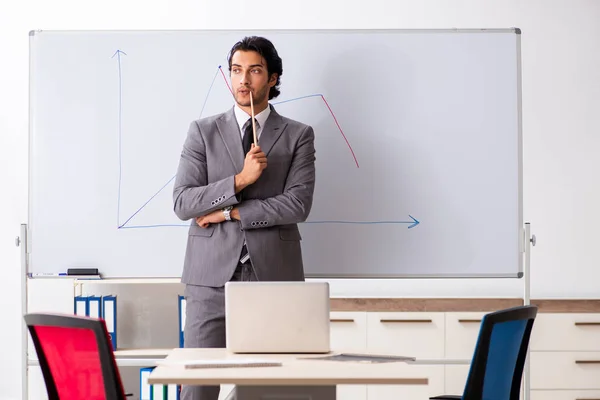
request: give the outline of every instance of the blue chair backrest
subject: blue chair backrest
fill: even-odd
[[[483,318],[469,373],[462,398],[464,400],[519,400],[520,389],[525,360],[531,332],[538,308],[534,306],[520,306],[487,314]]]

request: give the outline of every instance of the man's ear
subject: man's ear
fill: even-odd
[[[276,83],[278,78],[278,74],[276,73],[272,73],[269,79],[269,83],[268,83],[270,87],[273,87]]]

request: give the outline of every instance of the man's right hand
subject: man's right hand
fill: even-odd
[[[256,182],[262,173],[262,172],[267,166],[267,159],[265,153],[263,153],[260,147],[253,144],[251,149],[247,154],[245,158],[243,170],[235,176],[235,192],[238,193],[246,187]]]

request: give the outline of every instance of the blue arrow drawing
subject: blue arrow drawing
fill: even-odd
[[[117,227],[121,229],[120,222],[120,206],[121,190],[122,170],[121,155],[122,121],[122,84],[121,61],[121,54],[126,55],[126,53],[118,49],[111,58],[117,56],[118,64],[118,74],[119,82],[118,86],[119,90],[118,94],[119,100],[118,123],[118,148],[119,170],[118,193],[117,216]]]
[[[411,229],[419,224],[421,222],[410,215],[411,221],[356,221],[334,220],[310,221],[306,221],[303,223],[310,224],[410,224],[407,229]]]

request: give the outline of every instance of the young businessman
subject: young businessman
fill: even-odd
[[[182,279],[185,285],[186,319],[184,338],[185,347],[225,347],[224,285],[228,281],[303,281],[304,277],[298,223],[306,220],[312,205],[315,180],[315,162],[314,133],[311,127],[278,114],[269,101],[279,95],[282,61],[272,43],[263,37],[247,37],[234,45],[228,56],[230,76],[235,106],[224,113],[192,122],[182,151],[174,188],[174,211],[181,220],[192,220],[189,230]],[[182,400],[217,400],[219,387],[183,386]],[[251,94],[253,103],[258,144],[252,143]]]

